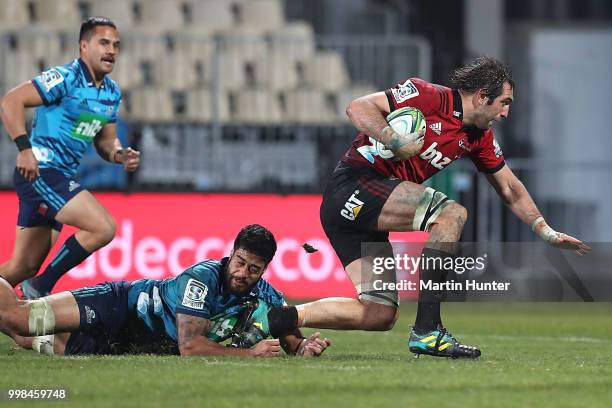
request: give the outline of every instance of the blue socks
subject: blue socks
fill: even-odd
[[[65,242],[46,269],[42,274],[30,280],[30,282],[39,292],[46,293],[50,292],[58,280],[71,269],[79,264],[91,254],[83,248],[76,239],[75,235],[71,235]]]

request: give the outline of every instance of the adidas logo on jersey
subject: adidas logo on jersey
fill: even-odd
[[[437,123],[433,123],[428,127],[432,130],[436,133],[436,134],[441,135],[442,127],[441,122],[435,122]]]
[[[436,168],[441,170],[447,165],[451,162],[451,159],[447,157],[443,157],[442,153],[436,150],[435,148],[438,144],[437,142],[433,142],[426,150],[419,155],[420,158],[426,161],[430,162],[430,164]]]
[[[80,186],[80,184],[72,180],[69,183],[69,192],[71,192]]]

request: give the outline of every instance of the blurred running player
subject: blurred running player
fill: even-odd
[[[129,148],[123,149],[116,135],[116,121],[121,98],[120,88],[108,75],[112,71],[119,52],[120,39],[115,24],[105,17],[91,17],[81,25],[79,39],[80,57],[68,64],[49,69],[33,79],[9,91],[2,100],[0,106],[3,125],[18,148],[14,178],[14,186],[19,198],[19,210],[14,248],[12,258],[0,266],[0,275],[14,287],[22,281],[23,298],[36,298],[47,295],[61,276],[84,260],[93,252],[109,243],[115,236],[115,221],[102,205],[73,179],[82,156],[92,142],[102,158],[112,163],[121,163],[127,172],[134,172],[139,166],[139,152]],[[33,279],[58,237],[63,223],[76,227],[80,230],[66,240],[43,274]],[[37,107],[30,137],[26,132],[24,110],[30,107]]]
[[[514,83],[509,68],[494,58],[481,57],[454,71],[451,76],[453,89],[414,78],[407,79],[393,88],[356,99],[346,110],[350,120],[360,132],[345,155],[341,158],[323,194],[321,219],[324,230],[359,294],[359,299],[337,298],[325,299],[298,307],[273,309],[270,321],[281,330],[299,326],[338,329],[388,330],[393,327],[398,316],[399,295],[396,291],[374,289],[371,279],[372,256],[362,253],[362,242],[382,243],[388,256],[393,256],[388,239],[388,231],[427,231],[430,237],[422,253],[421,265],[435,265],[426,258],[447,258],[453,255],[454,244],[460,237],[467,215],[466,209],[440,192],[420,184],[461,157],[469,157],[492,185],[503,202],[542,239],[554,246],[573,250],[582,255],[589,248],[574,237],[554,231],[545,221],[525,187],[505,163],[501,148],[494,139],[490,125],[507,117],[513,98]],[[477,357],[481,354],[478,348],[460,344],[443,326],[440,314],[441,291],[420,291],[416,320],[409,339],[409,350],[417,354],[452,357]],[[424,134],[399,135],[385,121],[386,114],[404,107],[416,107],[424,114],[427,126]],[[421,281],[443,282],[446,271],[427,266],[421,269]]]
[[[243,228],[237,236],[229,258],[203,261],[187,269],[176,277],[160,280],[118,281],[56,294],[33,301],[18,300],[5,280],[0,278],[0,331],[14,338],[18,344],[46,354],[108,354],[143,353],[193,355],[231,355],[249,357],[273,357],[279,355],[281,347],[289,354],[304,356],[319,356],[330,344],[329,340],[320,338],[319,332],[305,339],[298,330],[283,334],[280,340],[266,338],[270,333],[267,317],[270,307],[285,305],[282,294],[261,278],[276,251],[276,242],[271,232],[259,225],[250,225]],[[231,338],[232,347],[225,347],[217,343]]]

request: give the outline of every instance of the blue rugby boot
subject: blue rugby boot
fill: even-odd
[[[22,300],[33,300],[41,298],[50,295],[50,292],[42,292],[35,288],[29,280],[25,280],[20,284],[22,295]]]

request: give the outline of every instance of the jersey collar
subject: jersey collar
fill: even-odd
[[[87,66],[81,58],[78,58],[78,62],[82,72],[89,87],[96,87],[95,82]],[[104,85],[106,78],[106,77],[105,77],[102,82],[100,87],[104,89]]]
[[[453,100],[453,109],[452,116],[456,119],[462,121],[463,115],[463,110],[461,96],[456,88],[452,90]]]

